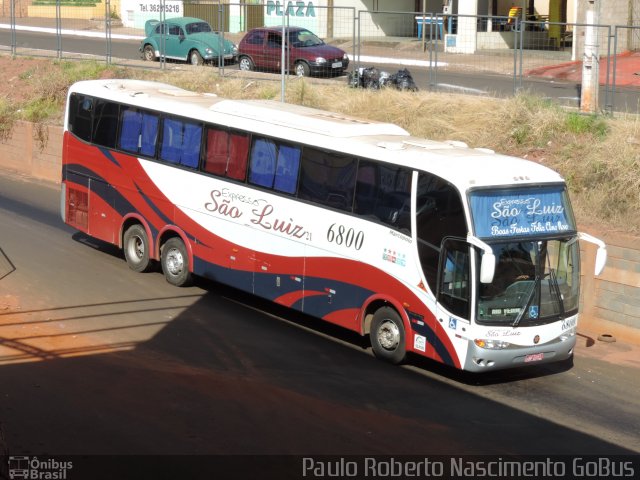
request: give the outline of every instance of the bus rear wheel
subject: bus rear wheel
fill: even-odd
[[[189,268],[189,260],[188,253],[183,241],[178,237],[172,237],[161,247],[161,264],[163,273],[167,281],[171,284],[180,287],[189,286],[193,280]]]
[[[131,226],[125,231],[123,239],[123,245],[124,255],[127,263],[131,269],[137,272],[146,272],[152,269],[153,263],[150,257],[149,250],[149,241],[145,230],[141,224],[136,224]]]
[[[392,307],[382,307],[375,312],[371,323],[370,338],[372,349],[376,357],[388,362],[395,364],[401,363],[404,359],[406,355],[405,338],[405,333],[402,320],[397,312]]]

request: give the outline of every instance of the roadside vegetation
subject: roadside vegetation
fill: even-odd
[[[633,234],[640,234],[640,117],[618,115],[614,118],[603,116],[583,116],[526,93],[514,98],[502,99],[423,92],[410,93],[393,90],[376,91],[350,88],[346,81],[342,84],[294,78],[288,78],[286,101],[370,119],[398,124],[416,136],[439,140],[460,140],[472,147],[486,147],[500,153],[528,158],[557,170],[568,182],[576,215],[581,226]],[[95,78],[134,78],[158,80],[191,90],[215,93],[228,98],[280,100],[280,81],[219,77],[216,69],[183,67],[179,69],[155,70],[108,66],[93,62],[47,62],[20,74],[21,85],[31,93],[17,100],[0,94],[0,141],[9,136],[14,121],[19,119],[48,124],[62,124],[63,109],[67,88],[77,80]]]

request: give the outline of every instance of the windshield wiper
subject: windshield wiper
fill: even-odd
[[[541,277],[540,273],[542,269],[542,266],[540,261],[541,257],[541,242],[537,242],[536,248],[537,252],[536,259],[536,269],[535,278],[530,291],[527,296],[527,300],[522,310],[519,312],[512,325],[514,328],[517,327],[524,316],[532,301],[534,296],[534,294],[537,290],[541,282]]]
[[[532,283],[532,285],[527,297],[527,300],[524,306],[520,311],[514,321],[512,325],[514,328],[518,326],[529,306],[532,301],[534,295],[540,282],[540,277],[537,273],[534,280]]]
[[[549,272],[550,282],[550,296],[555,296],[557,300],[559,313],[563,317],[565,313],[564,304],[562,296],[557,279],[557,277],[554,269],[550,267],[550,274]]]

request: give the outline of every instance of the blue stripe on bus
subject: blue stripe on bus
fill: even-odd
[[[200,276],[252,293],[253,277],[253,272],[233,269],[229,267],[225,267],[208,262],[199,257],[194,256],[193,273]]]
[[[172,225],[175,223],[171,219],[166,216],[162,211],[143,191],[138,184],[134,180],[134,184],[137,191],[151,209],[161,218],[162,222],[166,225]],[[190,238],[194,238],[191,235]]]
[[[121,165],[108,149],[104,147],[98,147],[101,152],[104,156],[118,167],[121,168]]]
[[[286,294],[297,292],[303,289],[302,284],[295,282],[281,282],[280,287],[276,287],[276,277],[285,278],[290,274],[275,274],[235,270],[229,267],[225,267],[208,262],[197,256],[194,259],[194,274],[232,286],[272,301]],[[304,291],[324,291],[326,285],[331,284],[333,289],[336,293],[331,295],[331,302],[328,295],[308,295],[295,302],[289,307],[321,318],[337,311],[361,308],[364,303],[373,293],[369,290],[358,286],[323,278],[311,277],[305,277],[304,284]],[[314,284],[323,287],[314,288]],[[266,286],[273,285],[271,289]]]
[[[328,278],[304,276],[304,287],[305,291],[321,291],[326,292],[327,296],[308,296],[304,298],[305,312],[310,312],[306,305],[310,304],[313,305],[312,313],[322,318],[329,313],[336,311],[355,308],[361,308],[365,301],[374,294],[374,292],[362,287]]]
[[[435,332],[426,322],[422,321],[419,323],[412,321],[410,322],[412,330],[425,337],[429,344],[433,346],[435,351],[445,364],[452,366],[455,366],[454,361],[445,345],[442,342]],[[412,315],[409,314],[411,320],[413,320]]]

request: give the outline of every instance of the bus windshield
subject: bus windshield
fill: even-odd
[[[493,282],[489,284],[480,284],[477,306],[477,322],[483,324],[516,326],[546,323],[577,313],[579,300],[579,250],[576,236],[563,239],[526,241],[515,241],[492,245],[496,260],[496,267]]]

